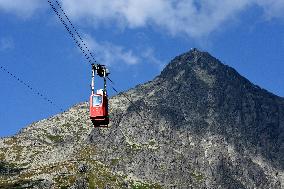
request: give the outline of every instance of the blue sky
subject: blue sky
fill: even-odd
[[[284,0],[184,0],[141,0],[137,1],[133,0],[60,0],[61,5],[100,63],[108,65],[111,72],[111,77],[115,82],[115,87],[120,91],[126,90],[136,85],[153,79],[171,59],[193,47],[199,48],[210,53],[224,63],[233,67],[241,74],[254,83],[279,96],[284,97]],[[0,99],[0,136],[6,136],[14,134],[20,129],[31,123],[51,116],[60,112],[59,107],[66,110],[77,103],[88,100],[90,92],[90,67],[77,47],[46,1],[40,0],[0,0],[0,65],[4,67],[29,84],[38,91],[54,101],[57,106],[52,106],[6,73],[0,70],[0,84],[1,88]],[[108,94],[113,95],[116,94],[110,89]]]

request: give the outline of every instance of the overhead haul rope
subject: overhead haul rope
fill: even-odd
[[[134,102],[130,100],[126,94],[122,92],[121,94],[136,108],[136,110],[140,110],[138,106],[134,104]],[[119,93],[118,90],[117,90],[112,86],[110,87],[117,93]],[[138,111],[134,111],[143,119],[144,119]],[[116,84],[108,77],[107,78],[112,84]]]
[[[64,26],[68,32],[71,36],[74,41],[84,55],[87,60],[91,65],[92,63],[90,59],[90,57],[85,51],[78,40],[76,38],[73,33],[68,26],[59,13],[55,7],[51,2],[52,1],[48,1],[49,4],[60,20],[61,22]]]
[[[74,26],[67,15],[62,8],[58,1],[56,0],[56,2],[60,9],[61,10],[68,21],[79,38],[83,45],[84,45],[85,49],[87,49],[88,52],[91,56],[95,63],[96,61],[93,55],[84,41]]]
[[[44,100],[50,104],[54,106],[61,111],[64,112],[63,108],[59,107],[54,101],[44,95],[40,92],[34,88],[29,84],[18,77],[14,74],[12,73],[4,67],[2,66],[0,66],[0,69],[5,72],[16,80],[20,83],[22,84],[30,90],[35,94],[39,96]]]
[[[139,109],[127,96],[127,95],[122,92],[121,94],[134,106],[138,111]],[[134,111],[143,119],[144,119],[141,114],[137,111]],[[112,85],[112,89],[116,92],[118,93],[118,92]]]

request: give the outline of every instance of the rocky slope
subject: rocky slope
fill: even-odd
[[[92,129],[91,123],[88,119],[88,107],[87,103],[78,104],[62,114],[40,121],[29,126],[13,137],[0,139],[0,188],[15,188],[19,187],[40,188],[276,188],[284,188],[284,99],[274,95],[254,85],[240,75],[233,69],[225,65],[207,53],[194,49],[174,58],[164,70],[154,80],[111,98],[110,102],[111,122],[108,129]],[[125,96],[130,97],[134,104],[129,103]]]

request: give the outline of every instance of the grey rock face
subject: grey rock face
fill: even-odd
[[[21,179],[34,181],[43,180],[48,184],[48,188],[149,188],[237,188],[252,189],[250,188],[277,189],[284,188],[284,99],[256,86],[240,75],[233,69],[223,64],[206,52],[202,52],[195,49],[174,58],[162,72],[154,80],[138,86],[122,94],[110,98],[110,110],[111,122],[108,128],[92,128],[88,115],[88,103],[83,103],[75,106],[64,113],[36,123],[24,129],[15,137],[0,139],[0,162],[6,162],[0,169],[0,187],[3,182],[9,183],[8,187],[17,184],[21,174]],[[126,99],[125,95],[132,100],[134,105]],[[36,188],[41,188],[30,181]]]

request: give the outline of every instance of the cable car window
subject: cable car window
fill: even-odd
[[[92,106],[97,106],[101,104],[102,102],[102,96],[93,96],[92,102],[93,102]]]

